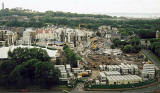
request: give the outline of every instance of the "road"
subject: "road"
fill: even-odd
[[[144,54],[145,55],[155,64],[159,69],[160,66],[160,62],[159,62],[153,58],[151,54],[146,50],[142,50],[142,51]]]

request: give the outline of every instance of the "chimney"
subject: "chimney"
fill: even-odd
[[[4,2],[2,2],[2,10],[4,10]]]

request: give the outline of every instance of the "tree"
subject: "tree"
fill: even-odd
[[[101,37],[101,33],[99,31],[95,34],[99,37]]]
[[[44,62],[46,63],[42,62],[39,62],[35,64],[35,76],[36,84],[37,84],[41,86],[46,88],[50,88],[51,86],[56,85],[59,83],[60,71],[59,70],[54,68],[53,64],[49,62]]]
[[[10,86],[15,86],[15,88],[25,88],[29,86],[35,85],[39,85],[44,88],[49,88],[54,85],[57,85],[59,82],[60,72],[59,70],[54,68],[54,65],[50,62],[42,62],[36,59],[32,59],[28,61],[16,66],[13,71],[9,74],[9,82]]]
[[[24,48],[19,48],[21,47],[14,49],[11,53],[11,51],[8,52],[9,58],[10,59],[16,62],[18,63],[16,64],[20,64],[27,61],[28,60],[33,59],[37,59],[41,61],[45,61],[43,62],[47,61],[50,61],[50,57],[49,57],[47,52],[45,52],[47,51],[40,48],[30,48],[32,49]]]
[[[115,49],[115,45],[111,45],[111,49]]]
[[[72,50],[67,46],[64,46],[63,48],[66,56],[67,58],[68,63],[70,63],[72,67],[77,67],[77,61],[81,59],[81,57],[79,56]]]
[[[113,40],[113,44],[117,47],[119,46],[121,42],[120,39],[116,38]]]
[[[35,72],[34,74],[35,69],[34,65],[38,62],[40,62],[36,59],[32,59],[28,61],[16,66],[12,72],[11,72],[9,76],[10,82],[10,84],[18,88],[24,88],[31,85],[34,85],[35,81]]]
[[[127,45],[123,47],[122,50],[122,51],[126,53],[130,53],[132,49],[132,46],[131,45]]]
[[[140,39],[136,37],[132,37],[129,42],[131,42],[129,43],[133,46],[141,44],[140,43]]]
[[[11,73],[14,69],[16,66],[16,62],[13,62],[9,60],[10,61],[3,62],[0,66],[0,86],[7,87],[11,86],[9,84],[9,73]]]

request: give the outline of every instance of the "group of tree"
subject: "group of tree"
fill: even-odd
[[[70,46],[65,45],[63,49],[67,59],[67,63],[70,64],[72,64],[70,65],[74,68],[78,66],[78,64],[77,64],[79,59],[80,61],[81,59],[81,57],[76,54],[73,50],[68,47]]]
[[[44,50],[40,48],[30,48],[32,49],[24,48],[17,48],[12,51],[12,53],[10,50],[8,54],[10,59],[4,62],[0,65],[0,86],[7,88],[26,88],[32,86],[39,86],[42,88],[49,88],[55,85],[59,84],[60,71],[58,69],[54,68],[54,66],[51,61],[50,63],[50,58],[45,50]]]
[[[93,30],[93,31],[98,29],[99,26],[104,25],[109,25],[115,27],[117,27],[122,35],[130,35],[135,34],[139,35],[140,38],[154,38],[156,30],[160,30],[160,19],[145,20],[137,19],[129,19],[117,20],[117,16],[116,18],[106,15],[102,15],[86,14],[67,13],[63,12],[55,12],[51,11],[41,12],[29,12],[25,10],[9,9],[5,9],[0,11],[0,18],[2,18],[6,16],[9,17],[16,15],[21,16],[27,16],[29,20],[28,22],[24,21],[13,20],[13,17],[11,21],[0,21],[0,25],[3,25],[11,27],[20,27],[18,26],[27,27],[41,27],[49,25],[68,26],[68,27],[77,28],[79,24],[84,24],[86,25],[82,25],[81,28],[85,28]],[[34,17],[38,17],[38,19],[36,18]]]
[[[138,53],[140,50],[141,49],[140,44],[140,39],[136,37],[131,37],[129,41],[124,41],[117,38],[116,37],[113,41],[113,45],[111,45],[111,48],[116,48],[117,47],[121,49],[124,53]]]
[[[159,58],[160,56],[160,42],[154,42],[153,44],[152,42],[151,49],[154,54],[155,53]]]
[[[150,48],[153,53],[159,57],[160,57],[160,39],[150,39],[151,47]]]

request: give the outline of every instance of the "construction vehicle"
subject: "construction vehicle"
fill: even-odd
[[[95,44],[94,43],[93,41],[91,44],[93,50],[96,50],[97,48]]]
[[[150,64],[150,62],[146,62],[146,64]]]

